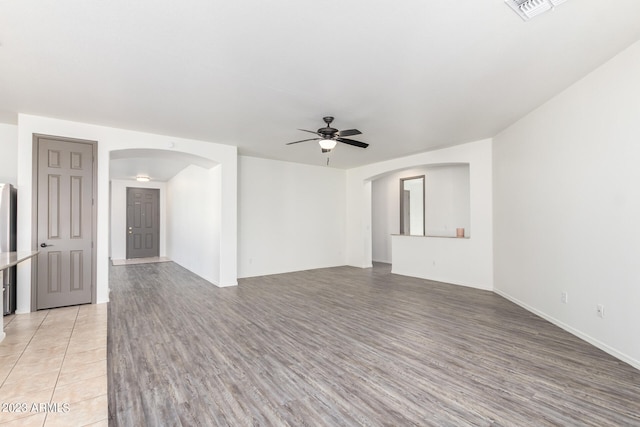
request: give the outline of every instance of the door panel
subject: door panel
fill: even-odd
[[[159,256],[159,190],[147,188],[135,188],[127,187],[127,259]]]
[[[71,176],[70,179],[70,221],[71,227],[70,234],[70,238],[75,239],[82,238],[82,209],[83,205],[82,196],[83,181],[81,177],[75,176]]]
[[[47,293],[58,293],[62,291],[61,280],[61,252],[57,251],[49,251],[47,255],[47,261],[46,275]]]
[[[38,163],[37,201],[38,237],[39,248],[37,283],[37,309],[40,309],[90,303],[92,298],[93,230],[93,170],[94,144],[43,137],[37,137]]]
[[[83,251],[70,251],[70,286],[71,290],[76,291],[82,290],[86,283],[83,279],[83,275],[84,255]]]

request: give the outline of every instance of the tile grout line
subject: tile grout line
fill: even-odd
[[[4,386],[7,380],[10,376],[26,350],[33,340],[37,332],[40,328],[45,319],[49,316],[51,310],[47,310],[47,314],[44,316],[31,336],[31,337],[25,346],[20,353],[19,357],[18,357],[9,371],[6,376],[0,384],[0,387]],[[14,318],[12,322],[16,319]]]
[[[64,365],[70,344],[73,337],[75,331],[81,329],[78,325],[78,320],[80,316],[80,312],[83,306],[78,306],[78,311],[76,315],[70,337],[66,347],[64,356],[62,364]],[[59,380],[62,370],[62,365],[58,373],[58,374],[58,375],[52,396],[50,402],[53,403],[53,397],[57,389]],[[43,427],[46,427],[46,421],[48,417],[47,413],[43,422]],[[92,398],[86,398],[73,403],[83,402]],[[108,399],[108,388],[103,396]],[[100,421],[94,421],[86,426],[93,424]],[[103,419],[108,421],[108,416]],[[106,360],[103,362],[106,364]],[[96,396],[95,398],[101,396]],[[105,333],[106,336],[106,330]]]
[[[57,388],[59,379],[62,371],[62,367],[64,366],[64,362],[70,345],[71,338],[76,327],[77,320],[79,315],[79,309],[78,307],[76,314],[73,324],[72,330],[67,342],[61,365],[60,365],[52,393],[49,402],[51,404]],[[45,412],[45,417],[43,421],[43,427],[46,426],[46,422],[49,414],[49,412]]]

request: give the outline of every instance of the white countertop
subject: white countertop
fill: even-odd
[[[0,283],[2,282],[3,272],[5,269],[13,266],[17,264],[38,254],[39,251],[25,251],[21,252],[0,252]],[[4,339],[6,335],[4,331],[4,318],[0,315],[0,342]],[[4,295],[4,286],[1,291]],[[0,307],[2,307],[3,303],[0,303]],[[4,296],[1,300],[4,301]]]
[[[0,252],[0,270],[4,270],[17,264],[38,254],[39,251],[23,251],[21,252]]]

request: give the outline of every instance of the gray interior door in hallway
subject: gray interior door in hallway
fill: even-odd
[[[34,139],[37,167],[36,195],[37,207],[37,247],[40,251],[37,263],[36,308],[41,309],[91,303],[93,298],[95,283],[95,255],[94,251],[95,231],[95,216],[94,195],[95,171],[94,164],[96,143],[91,142],[36,135]]]
[[[159,256],[159,241],[160,237],[159,228],[159,189],[127,187],[127,252],[126,259],[153,257]]]

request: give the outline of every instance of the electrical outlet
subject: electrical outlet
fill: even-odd
[[[598,317],[603,318],[604,318],[605,314],[604,310],[604,306],[602,304],[598,304],[596,308],[597,314]]]
[[[566,292],[562,292],[561,295],[561,302],[565,304],[569,303],[568,302],[568,293]]]

